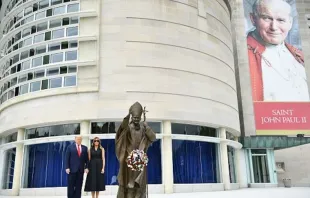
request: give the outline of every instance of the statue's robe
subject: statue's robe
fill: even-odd
[[[148,148],[152,142],[156,141],[156,135],[150,127],[141,126],[139,130],[135,130],[132,123],[129,123],[129,115],[124,118],[124,119],[116,134],[115,142],[116,150],[116,155],[120,165],[119,169],[118,178],[119,187],[118,191],[117,198],[146,198],[146,173],[147,175],[146,168],[142,172],[134,171],[127,167],[126,158],[130,154],[132,150],[137,149],[144,150],[145,154]]]

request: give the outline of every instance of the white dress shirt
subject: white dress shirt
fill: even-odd
[[[270,46],[266,46],[266,49],[262,55],[262,69],[264,93],[264,101],[309,101],[309,95],[305,70],[304,66],[297,61],[284,44],[275,46],[275,45]]]

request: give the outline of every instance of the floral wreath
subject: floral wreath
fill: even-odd
[[[147,154],[142,150],[136,149],[131,152],[126,159],[127,166],[132,170],[135,171],[143,171],[144,169],[144,167],[146,167],[148,163],[148,159],[149,161]]]

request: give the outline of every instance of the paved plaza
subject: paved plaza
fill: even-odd
[[[310,198],[310,188],[267,188],[261,189],[255,188],[257,189],[250,188],[252,189],[246,189],[230,191],[216,192],[195,193],[165,194],[153,194],[149,195],[149,198]],[[44,198],[65,198],[65,196],[44,196]],[[103,195],[99,197],[111,198],[115,198],[116,196],[107,195]],[[0,196],[0,198],[14,198],[11,196]],[[17,198],[34,198],[32,197],[28,197],[14,197]],[[83,198],[89,198],[92,196],[83,196]]]

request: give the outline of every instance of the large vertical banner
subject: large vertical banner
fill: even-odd
[[[297,12],[295,0],[244,0],[244,6],[246,23],[247,43],[251,82],[256,124],[256,131],[257,135],[283,135],[310,134],[310,114],[309,91],[307,83],[303,53],[301,47],[301,41],[299,33]]]

